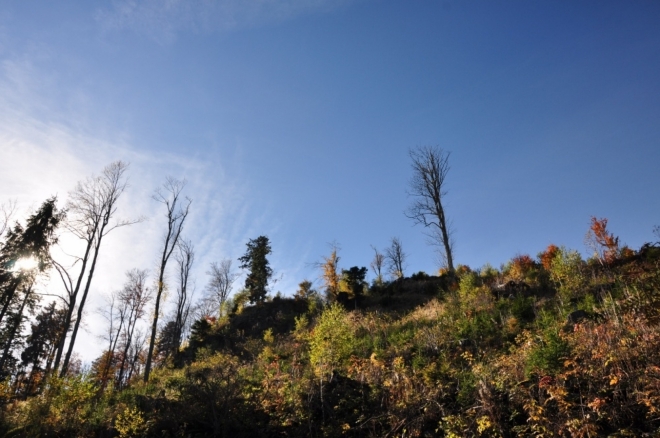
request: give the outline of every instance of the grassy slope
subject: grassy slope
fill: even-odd
[[[189,345],[172,364],[155,372],[149,386],[137,382],[128,390],[99,394],[92,375],[52,382],[42,395],[6,406],[4,424],[13,436],[324,436],[656,436],[660,435],[660,250],[652,247],[605,264],[581,261],[576,253],[563,249],[542,263],[518,256],[502,272],[486,268],[477,273],[461,267],[457,279],[420,276],[373,290],[349,310],[315,300],[277,298],[257,306],[251,306],[223,321],[197,323]],[[510,280],[530,286],[504,291],[493,288]],[[580,321],[567,322],[573,311],[582,309]]]

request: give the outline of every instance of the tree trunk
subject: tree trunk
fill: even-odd
[[[31,287],[26,290],[24,299],[18,312],[16,320],[11,330],[9,338],[6,346],[0,359],[0,372],[3,372],[5,363],[8,356],[10,352],[12,343],[13,343],[17,331],[22,319],[23,312],[28,300],[29,296],[32,291]]]
[[[165,265],[167,261],[165,257],[165,252],[164,252],[159,276],[158,287],[155,306],[153,322],[148,353],[146,363],[145,365],[144,382],[148,382],[152,363],[152,358],[155,345],[155,340],[157,331],[157,327],[160,305],[160,301],[164,286],[164,273]]]
[[[53,371],[56,373],[59,368],[60,363],[66,342],[67,334],[68,334],[75,308],[75,304],[85,272],[86,266],[88,262],[90,253],[94,240],[92,236],[88,241],[84,257],[82,259],[82,264],[80,273],[76,282],[75,289],[71,293],[66,316],[59,342],[58,341],[57,350],[53,367]]]
[[[0,324],[1,324],[12,300],[13,300],[16,290],[20,284],[20,280],[14,280],[8,289],[9,291],[5,295],[5,302],[1,311],[0,312]]]
[[[100,248],[104,230],[109,218],[106,218],[103,223],[98,233],[94,250],[94,254],[92,260],[85,287],[78,309],[77,317],[74,326],[66,355],[62,367],[60,374],[61,378],[66,374],[78,331],[83,315],[84,306],[91,284]]]

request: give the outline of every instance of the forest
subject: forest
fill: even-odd
[[[116,220],[118,201],[126,188],[128,165],[118,160],[73,188],[62,206],[55,197],[46,200],[27,218],[17,218],[14,204],[5,203],[0,219],[0,437],[524,437],[660,437],[660,241],[660,226],[640,248],[628,248],[608,227],[608,219],[595,217],[583,225],[589,257],[585,259],[578,250],[550,244],[535,255],[517,254],[500,266],[469,267],[454,261],[454,243],[443,206],[450,155],[436,146],[411,149],[410,205],[405,214],[435,242],[444,263],[435,273],[407,271],[405,245],[396,237],[362,266],[341,266],[341,248],[335,244],[316,264],[321,285],[316,288],[313,279],[301,279],[297,290],[273,294],[270,259],[278,247],[265,235],[248,240],[243,257],[212,262],[204,296],[193,301],[190,275],[195,259],[195,245],[183,237],[192,201],[185,196],[185,181],[168,178],[153,196],[161,207],[163,233],[156,272],[133,269],[115,282],[124,285],[109,297],[100,314],[104,323],[104,352],[89,366],[82,366],[74,351],[93,285],[98,258],[107,234],[142,220]],[[65,259],[52,254],[63,235],[76,239],[80,252]],[[53,297],[48,282],[60,283],[63,293]],[[246,273],[244,284],[237,285],[237,268]]]

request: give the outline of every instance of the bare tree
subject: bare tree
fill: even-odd
[[[210,296],[206,295],[201,297],[190,309],[190,318],[194,321],[201,319],[205,319],[212,316],[217,312],[218,306]],[[231,304],[231,299],[226,302]]]
[[[224,306],[229,296],[234,282],[237,278],[238,274],[232,271],[232,259],[225,259],[220,262],[213,262],[210,266],[210,270],[206,273],[211,277],[207,287],[207,291],[211,300],[216,306],[218,310],[218,316],[223,317]]]
[[[128,303],[120,300],[119,297],[121,293],[119,290],[111,293],[110,297],[106,299],[106,304],[98,309],[99,314],[108,321],[108,328],[107,332],[104,336],[108,342],[108,348],[102,357],[106,359],[101,361],[103,368],[100,372],[101,390],[104,390],[109,379],[110,371],[116,361],[115,359],[117,344],[126,319]]]
[[[135,223],[141,220],[120,220],[110,223],[116,212],[118,199],[127,187],[125,173],[128,168],[128,164],[121,161],[116,161],[105,167],[100,176],[93,177],[79,183],[71,194],[67,205],[68,219],[66,226],[71,233],[85,243],[85,250],[82,257],[77,257],[74,264],[80,263],[80,269],[76,277],[75,285],[68,271],[62,264],[56,263],[55,266],[65,286],[68,296],[65,300],[67,305],[67,313],[53,369],[58,369],[70,327],[74,322],[73,329],[66,354],[60,370],[60,376],[66,375],[78,331],[82,318],[85,304],[94,274],[103,238],[117,228]],[[78,311],[76,319],[72,317],[77,306]],[[82,294],[79,304],[77,300],[82,288]],[[87,277],[83,288],[83,280]]]
[[[373,246],[371,246],[375,253],[374,258],[370,265],[376,276],[376,284],[381,285],[383,282],[382,269],[384,265],[385,261],[385,255],[378,250],[378,249]]]
[[[129,362],[128,357],[129,351],[132,345],[135,331],[138,321],[144,316],[146,307],[152,296],[152,290],[146,286],[147,270],[134,269],[127,272],[127,280],[119,296],[120,303],[127,308],[126,317],[126,321],[121,335],[122,341],[121,362],[119,365],[119,374],[117,378],[118,387],[122,387],[125,373],[126,366]]]
[[[403,250],[401,240],[397,237],[392,237],[390,246],[385,251],[384,257],[388,265],[388,266],[390,272],[396,279],[404,277],[405,262],[407,255]]]
[[[140,373],[140,365],[144,364],[145,356],[144,346],[147,338],[147,333],[138,329],[135,333],[134,340],[128,353],[128,374],[125,381],[129,383],[133,375]]]
[[[161,298],[165,287],[165,270],[170,257],[177,246],[183,227],[186,218],[189,212],[189,208],[192,201],[189,198],[181,199],[181,192],[185,186],[185,182],[168,177],[163,185],[162,189],[158,189],[154,195],[154,199],[158,202],[162,203],[166,208],[167,228],[164,238],[159,268],[155,306],[152,326],[148,351],[146,360],[144,376],[144,381],[148,383],[149,375],[151,370],[153,354],[156,341]]]
[[[7,202],[0,205],[0,240],[10,225],[12,218],[16,211],[16,200],[11,200]]]
[[[449,271],[454,272],[453,257],[453,245],[452,234],[446,218],[443,202],[447,194],[445,187],[445,179],[450,169],[449,160],[450,153],[438,147],[423,146],[408,151],[412,162],[413,175],[410,181],[408,195],[414,199],[406,212],[406,216],[427,228],[429,237],[432,243],[441,247],[440,254]]]
[[[194,247],[190,241],[182,240],[178,246],[178,251],[175,257],[178,269],[179,279],[179,284],[177,290],[177,298],[174,315],[174,336],[172,348],[172,353],[178,351],[182,341],[183,335],[188,323],[193,292],[190,289],[190,276],[194,259]]]

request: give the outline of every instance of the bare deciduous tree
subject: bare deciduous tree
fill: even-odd
[[[129,382],[134,374],[139,374],[141,366],[145,361],[145,354],[144,347],[147,337],[147,333],[138,329],[135,333],[134,340],[128,353],[128,374],[126,378],[126,382]]]
[[[100,372],[99,377],[101,381],[101,390],[104,390],[108,382],[111,369],[115,362],[116,350],[121,331],[125,323],[127,311],[127,303],[119,301],[120,291],[114,291],[106,300],[105,305],[99,308],[98,312],[102,317],[108,321],[108,327],[107,332],[103,336],[108,342],[108,349],[103,354],[101,362],[103,368]]]
[[[378,249],[373,246],[372,247],[375,253],[374,257],[370,265],[376,276],[376,284],[381,285],[383,282],[382,269],[384,265],[385,261],[385,255],[381,253]]]
[[[182,341],[184,333],[188,324],[193,292],[190,289],[190,276],[194,259],[194,247],[190,241],[182,240],[178,246],[178,251],[175,257],[178,269],[179,279],[176,304],[174,311],[174,340],[172,348],[173,352],[178,351]]]
[[[127,272],[127,280],[118,297],[120,302],[120,306],[126,308],[126,321],[121,335],[122,343],[121,362],[119,365],[119,373],[117,379],[117,386],[121,388],[124,382],[124,378],[126,367],[129,362],[129,350],[133,345],[135,332],[138,321],[144,316],[146,307],[152,297],[152,290],[146,286],[147,270],[134,269]]]
[[[218,316],[222,318],[224,311],[224,306],[230,294],[234,282],[237,278],[238,274],[232,271],[232,259],[225,259],[220,262],[214,262],[210,264],[210,269],[206,274],[210,276],[210,280],[207,286],[207,292],[211,301],[213,302],[218,310]]]
[[[438,147],[423,146],[408,151],[412,161],[413,175],[410,181],[408,195],[414,199],[406,212],[406,216],[421,224],[428,229],[428,235],[432,243],[441,247],[440,254],[449,271],[454,272],[453,257],[453,245],[452,234],[445,213],[443,202],[447,194],[445,187],[445,179],[450,169],[449,160],[450,153]]]
[[[159,274],[157,284],[156,300],[144,375],[144,381],[147,382],[150,374],[158,326],[158,322],[162,295],[165,288],[165,272],[168,261],[177,245],[182,231],[185,220],[189,212],[189,208],[192,201],[189,198],[181,199],[181,195],[182,191],[185,186],[185,182],[168,177],[163,185],[162,189],[157,190],[153,198],[158,202],[162,203],[166,207],[167,229],[164,238],[161,257],[159,264]]]
[[[12,218],[16,211],[16,200],[11,200],[7,202],[0,205],[0,240],[8,228],[12,219]]]
[[[210,296],[203,296],[191,307],[190,314],[190,318],[195,321],[212,317],[217,311],[218,307],[216,303],[212,300]],[[233,300],[228,300],[229,305]]]
[[[407,255],[403,250],[401,240],[397,237],[392,237],[390,246],[385,251],[384,257],[387,262],[391,275],[398,279],[404,277],[405,262]]]
[[[80,269],[76,277],[75,286],[71,276],[62,264],[56,263],[55,266],[65,286],[68,296],[65,300],[67,305],[67,313],[53,369],[58,369],[64,349],[67,334],[72,323],[74,324],[67,352],[61,367],[60,376],[66,375],[78,331],[82,318],[85,304],[94,274],[103,238],[116,228],[136,223],[142,220],[120,220],[110,223],[116,212],[118,199],[127,187],[125,173],[128,168],[128,164],[121,161],[116,161],[105,167],[100,176],[93,177],[79,183],[71,194],[67,205],[68,219],[66,226],[71,233],[85,243],[85,250],[82,257],[77,257],[74,264],[80,263]],[[75,320],[73,316],[76,307],[78,311]],[[77,300],[81,290],[82,294],[79,304]],[[86,276],[84,288],[82,285]]]

